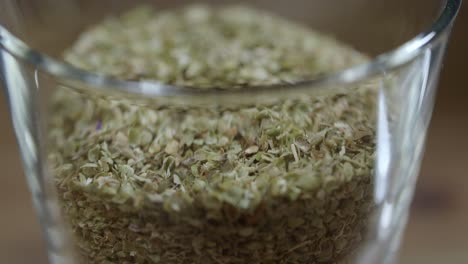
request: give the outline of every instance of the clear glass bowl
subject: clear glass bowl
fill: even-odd
[[[407,217],[424,147],[425,137],[434,103],[436,83],[452,25],[460,6],[460,0],[374,1],[355,0],[339,1],[302,0],[286,1],[137,1],[11,0],[0,3],[0,20],[1,68],[14,126],[33,199],[48,242],[51,263],[393,263]],[[197,89],[166,84],[162,82],[124,80],[76,68],[62,61],[62,52],[72,44],[83,30],[110,15],[121,13],[143,3],[161,10],[200,2],[217,5],[247,4],[279,15],[330,35],[372,58],[366,62],[304,80],[268,86],[255,86],[242,89]]]

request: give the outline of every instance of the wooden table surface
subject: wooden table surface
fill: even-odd
[[[461,14],[453,35],[442,76],[436,108],[429,134],[426,154],[418,184],[410,218],[402,247],[400,263],[411,264],[468,263],[468,93],[468,88],[466,84],[466,77],[468,66],[468,13],[466,9]],[[0,91],[0,239],[0,263],[12,264],[21,263],[47,263],[45,248],[22,170],[3,94]]]

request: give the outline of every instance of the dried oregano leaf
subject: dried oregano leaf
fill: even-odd
[[[372,178],[375,148],[374,138],[375,86],[358,86],[341,92],[284,100],[274,104],[224,108],[214,106],[196,107],[137,105],[130,100],[112,99],[77,93],[62,86],[54,94],[50,126],[50,160],[55,173],[60,202],[74,234],[84,263],[240,263],[339,263],[350,255],[362,239],[372,207]],[[156,11],[145,6],[105,20],[84,32],[64,56],[68,62],[84,69],[135,80],[153,79],[167,83],[203,89],[213,88],[238,89],[254,85],[288,83],[309,78],[316,74],[335,70],[366,60],[365,56],[326,36],[268,13],[245,7],[223,7],[215,9],[204,6],[191,6],[180,10]]]

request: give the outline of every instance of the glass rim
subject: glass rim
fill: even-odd
[[[0,25],[0,47],[15,57],[49,74],[61,84],[83,87],[90,90],[121,92],[148,97],[187,96],[214,96],[218,97],[224,95],[245,95],[249,96],[261,94],[270,94],[276,92],[305,92],[328,85],[347,85],[370,78],[381,72],[387,72],[398,68],[410,62],[419,55],[424,48],[437,40],[453,23],[461,5],[461,0],[446,0],[441,13],[432,25],[426,30],[396,48],[376,56],[368,62],[315,77],[317,78],[296,82],[262,86],[250,86],[246,89],[224,89],[220,88],[206,89],[197,89],[193,87],[170,85],[154,80],[142,80],[138,81],[118,79],[114,77],[80,69],[60,60],[55,59],[37,50],[33,49]]]

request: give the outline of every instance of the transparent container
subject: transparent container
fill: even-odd
[[[79,69],[63,61],[62,54],[84,30],[112,14],[119,14],[143,3],[161,10],[192,4],[200,1],[140,1],[6,0],[0,3],[0,21],[1,67],[4,84],[28,182],[48,246],[50,261],[56,263],[394,263],[406,221],[424,147],[426,133],[430,120],[441,63],[453,23],[461,1],[348,0],[344,1],[203,1],[209,5],[247,4],[279,15],[336,38],[372,59],[305,80],[237,89],[202,89],[166,84],[157,80],[126,80]]]

